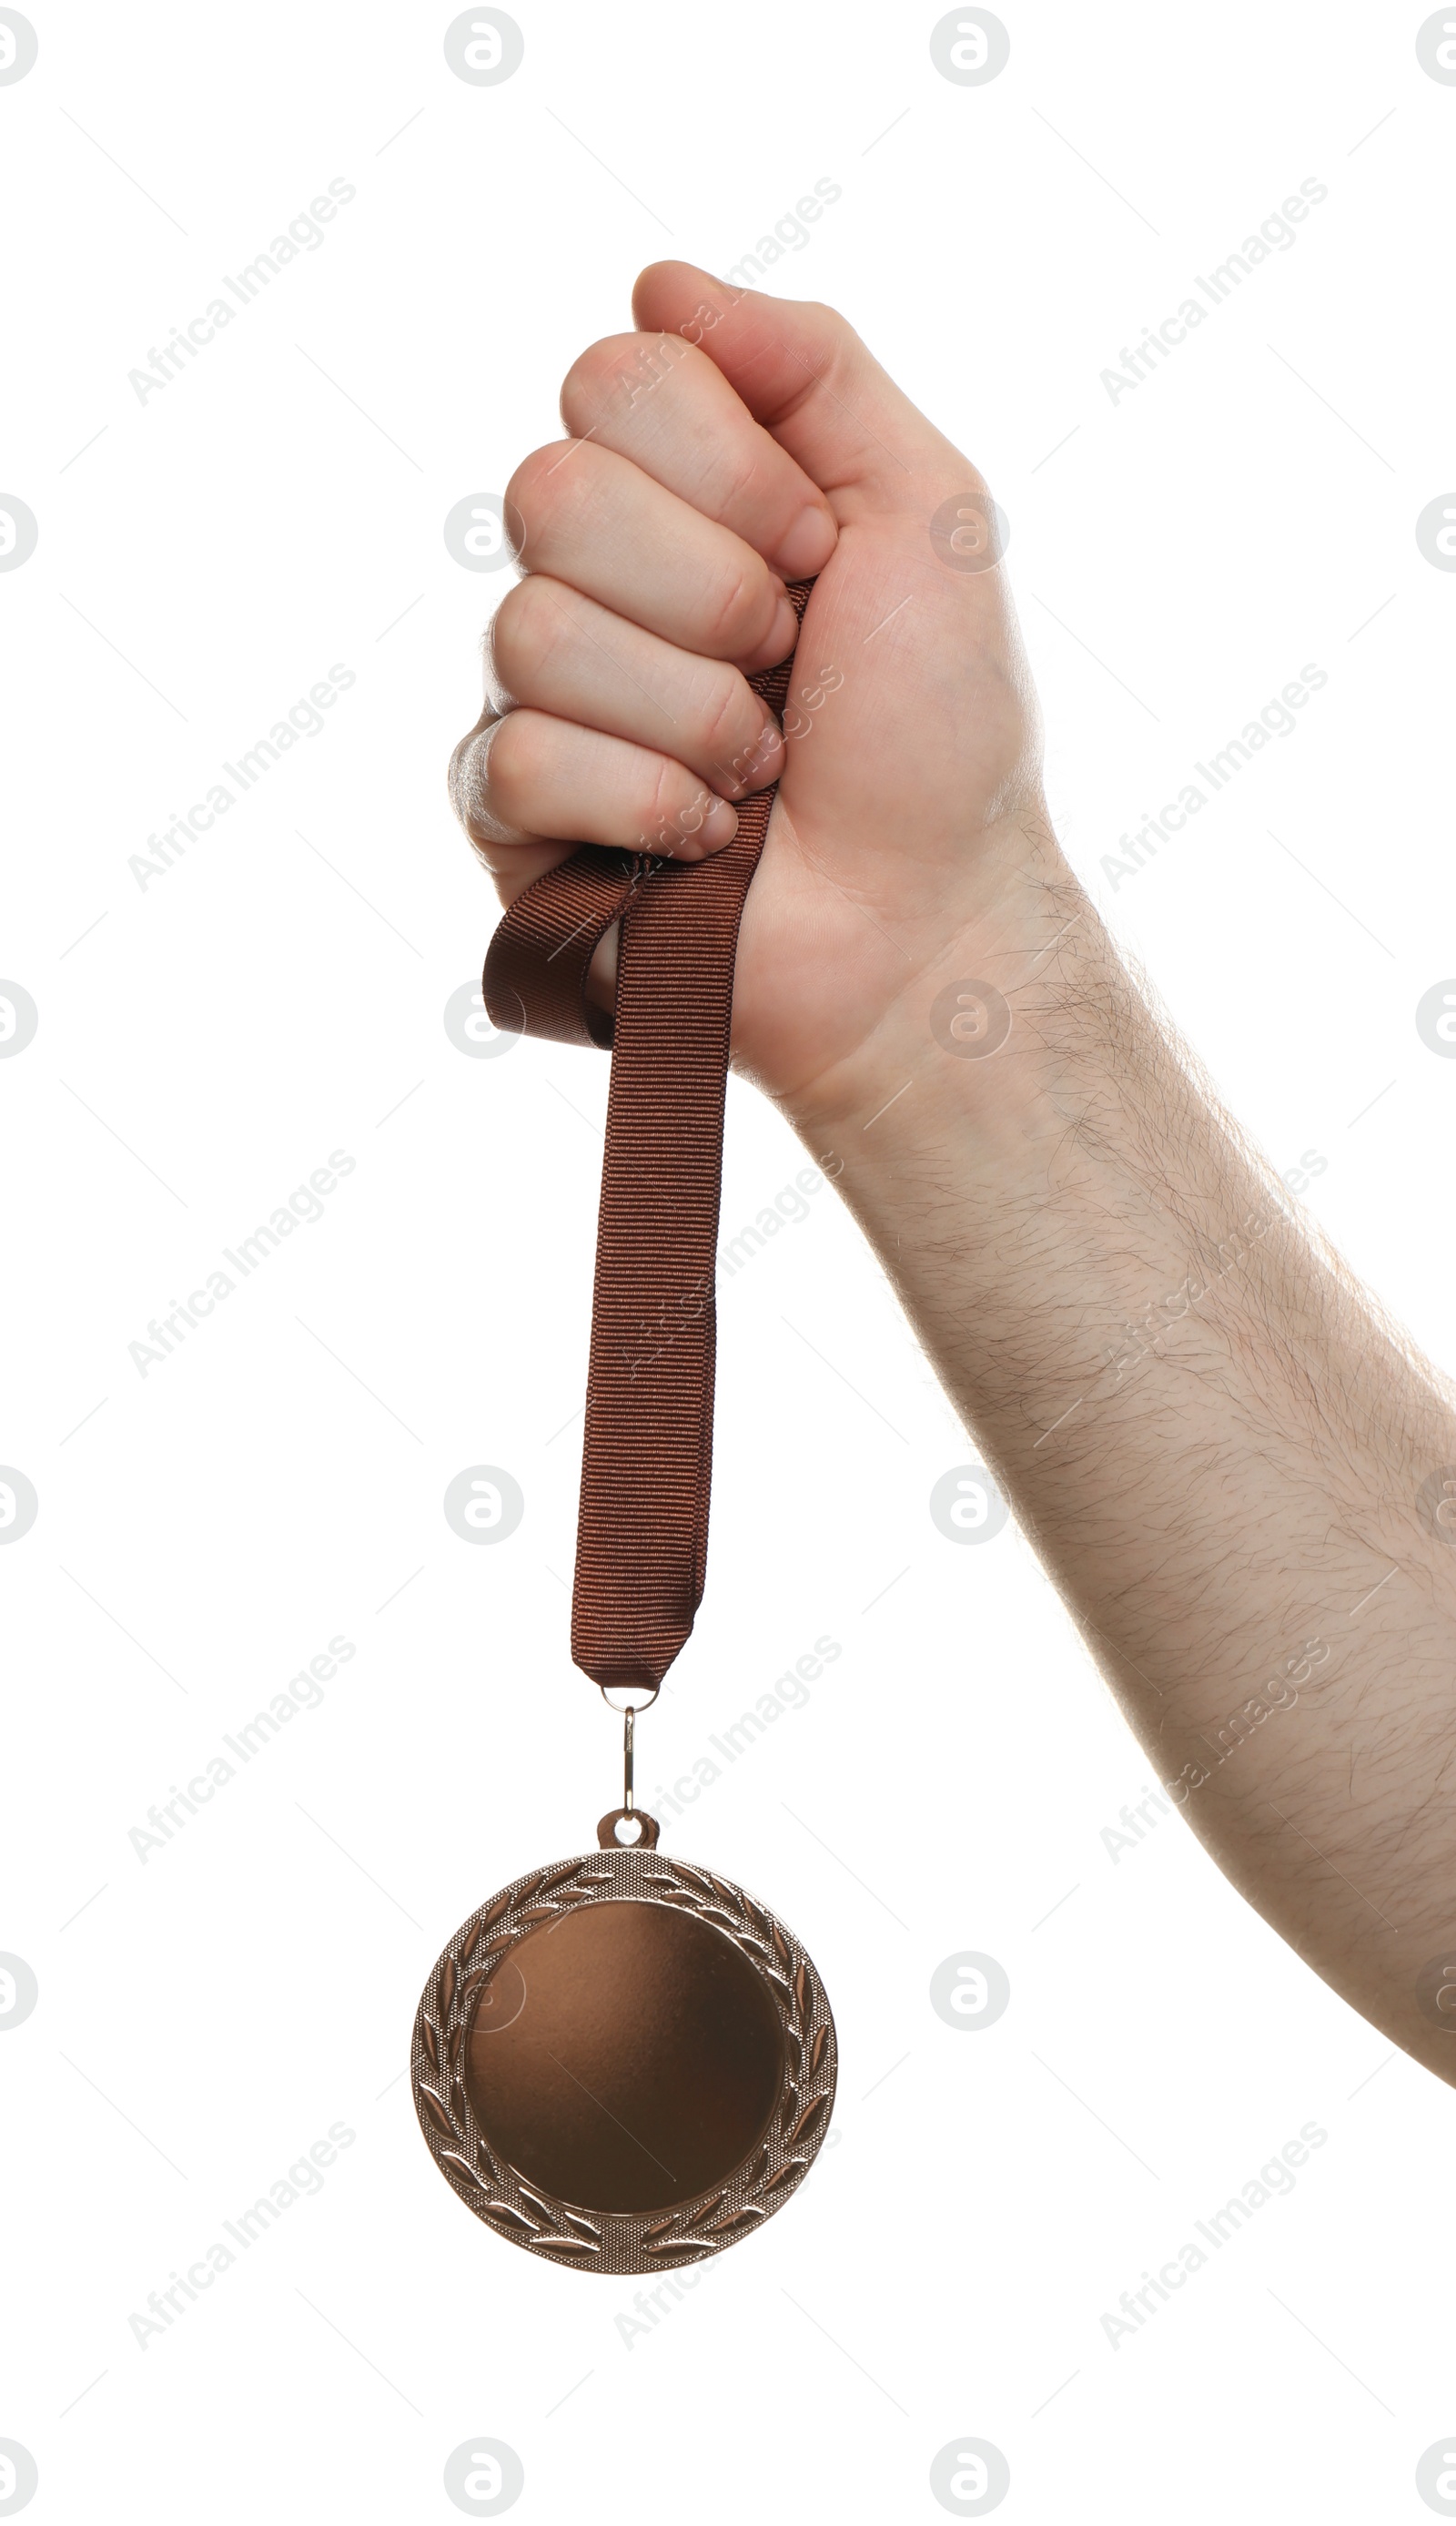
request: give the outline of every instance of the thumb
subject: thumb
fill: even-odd
[[[781,301],[754,291],[741,291],[687,263],[666,261],[647,267],[633,290],[633,317],[640,329],[682,335],[707,353],[752,414],[832,500],[841,525],[853,517],[918,506],[927,487],[965,480],[967,462],[902,393],[838,312],[820,304]]]

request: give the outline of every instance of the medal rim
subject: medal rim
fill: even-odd
[[[494,2234],[563,2267],[619,2275],[668,2271],[705,2260],[755,2232],[799,2190],[828,2131],[836,2089],[837,2042],[828,1996],[809,1952],[773,1911],[729,1878],[643,1844],[600,1848],[522,1875],[472,1913],[441,1951],[425,1985],[414,2025],[410,2066],[417,2117],[435,2163],[457,2197]],[[556,2197],[510,2165],[479,2125],[462,2074],[472,2019],[488,1981],[525,1939],[554,1916],[623,1899],[664,1903],[691,1912],[734,1945],[758,1973],[774,2000],[781,2038],[780,2080],[767,2126],[743,2159],[722,2181],[678,2205],[644,2211],[602,2211]]]

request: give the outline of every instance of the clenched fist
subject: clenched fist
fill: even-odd
[[[453,802],[506,900],[583,841],[696,858],[725,845],[737,826],[733,801],[780,783],[742,925],[735,979],[734,1062],[798,1115],[850,1102],[908,1006],[921,1040],[927,1006],[945,979],[981,970],[1008,938],[1026,938],[1028,889],[1062,868],[1044,822],[1035,702],[1002,574],[983,539],[991,506],[975,469],[910,403],[832,310],[734,291],[692,266],[663,262],[642,273],[632,297],[637,332],[607,337],[583,353],[566,376],[560,406],[570,437],[529,454],[510,480],[506,513],[525,575],[500,606],[489,634],[486,708],[451,761]],[[814,578],[781,737],[746,682],[794,646],[786,581]],[[610,941],[596,985],[610,995]]]

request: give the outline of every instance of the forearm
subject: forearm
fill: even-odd
[[[905,990],[870,1044],[794,1101],[793,1118],[818,1154],[832,1148],[839,1187],[880,1255],[920,1338],[1181,1811],[1247,1897],[1344,1996],[1433,2068],[1456,2079],[1455,2045],[1421,2007],[1415,1981],[1456,1925],[1452,1689],[1456,1647],[1456,1534],[1435,1520],[1428,1477],[1456,1461],[1456,1416],[1434,1374],[1382,1323],[1271,1172],[1240,1139],[1137,989],[1065,865],[1050,847],[986,921]],[[963,976],[996,985],[1013,1010],[1010,1035],[993,1054],[963,1057],[930,1029],[936,997]]]
[[[637,282],[636,332],[593,345],[562,389],[571,446],[537,449],[513,476],[505,501],[528,568],[492,626],[491,709],[459,767],[460,812],[510,894],[583,838],[633,851],[703,785],[736,794],[765,722],[750,682],[790,634],[781,579],[813,578],[778,790],[738,939],[733,1003],[734,1057],[779,1100],[859,1213],[936,1365],[1181,1809],[1245,1894],[1342,1993],[1432,2066],[1456,2076],[1416,1982],[1456,1930],[1456,1849],[1447,1826],[1456,1533],[1436,1520],[1442,1468],[1456,1466],[1456,1420],[1434,1375],[1386,1329],[1224,1117],[1127,976],[1043,825],[1035,701],[998,559],[997,511],[970,463],[911,405],[833,312],[727,289],[690,266],[656,265]],[[964,983],[992,985],[1014,1013],[1006,1041],[979,1038]]]

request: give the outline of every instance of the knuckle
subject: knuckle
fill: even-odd
[[[665,831],[675,834],[682,829],[682,820],[702,786],[675,761],[659,756],[650,779],[645,829],[649,835]]]
[[[732,772],[736,780],[745,768],[740,760],[749,746],[751,714],[745,703],[749,699],[743,680],[734,673],[715,678],[705,704],[701,724],[701,747],[714,763]]]
[[[587,348],[571,368],[561,389],[560,410],[568,429],[577,434],[630,415],[663,379],[681,365],[702,360],[703,355],[679,335],[637,331],[605,337]]]
[[[577,433],[580,427],[591,427],[612,395],[615,381],[633,355],[640,336],[619,334],[601,338],[587,347],[571,366],[563,382],[559,399],[561,415],[569,430]]]
[[[724,464],[716,489],[719,517],[730,518],[755,508],[765,491],[764,471],[760,451],[750,443],[738,449]]]
[[[854,372],[856,365],[866,357],[864,342],[846,318],[835,308],[823,302],[808,302],[801,310],[808,341],[808,368],[816,382],[828,379],[838,380]]]
[[[804,309],[805,316],[810,319],[820,335],[823,348],[830,352],[841,352],[859,343],[859,338],[853,328],[839,310],[825,302],[811,301]]]
[[[573,469],[561,471],[563,450],[561,443],[537,448],[527,456],[512,475],[504,496],[504,505],[513,529],[520,535],[523,558],[531,538],[549,521],[561,501],[557,483],[567,478]]]
[[[514,712],[486,733],[480,744],[481,760],[477,771],[477,792],[487,822],[530,831],[533,808],[538,797],[545,770],[544,731],[541,724],[528,712]]]
[[[561,619],[558,605],[541,580],[528,576],[508,592],[490,625],[488,636],[488,661],[501,691],[519,697],[535,682],[561,637]]]
[[[766,632],[773,608],[772,591],[765,566],[746,563],[725,571],[712,591],[707,610],[708,636],[713,646],[728,655],[749,651]]]

